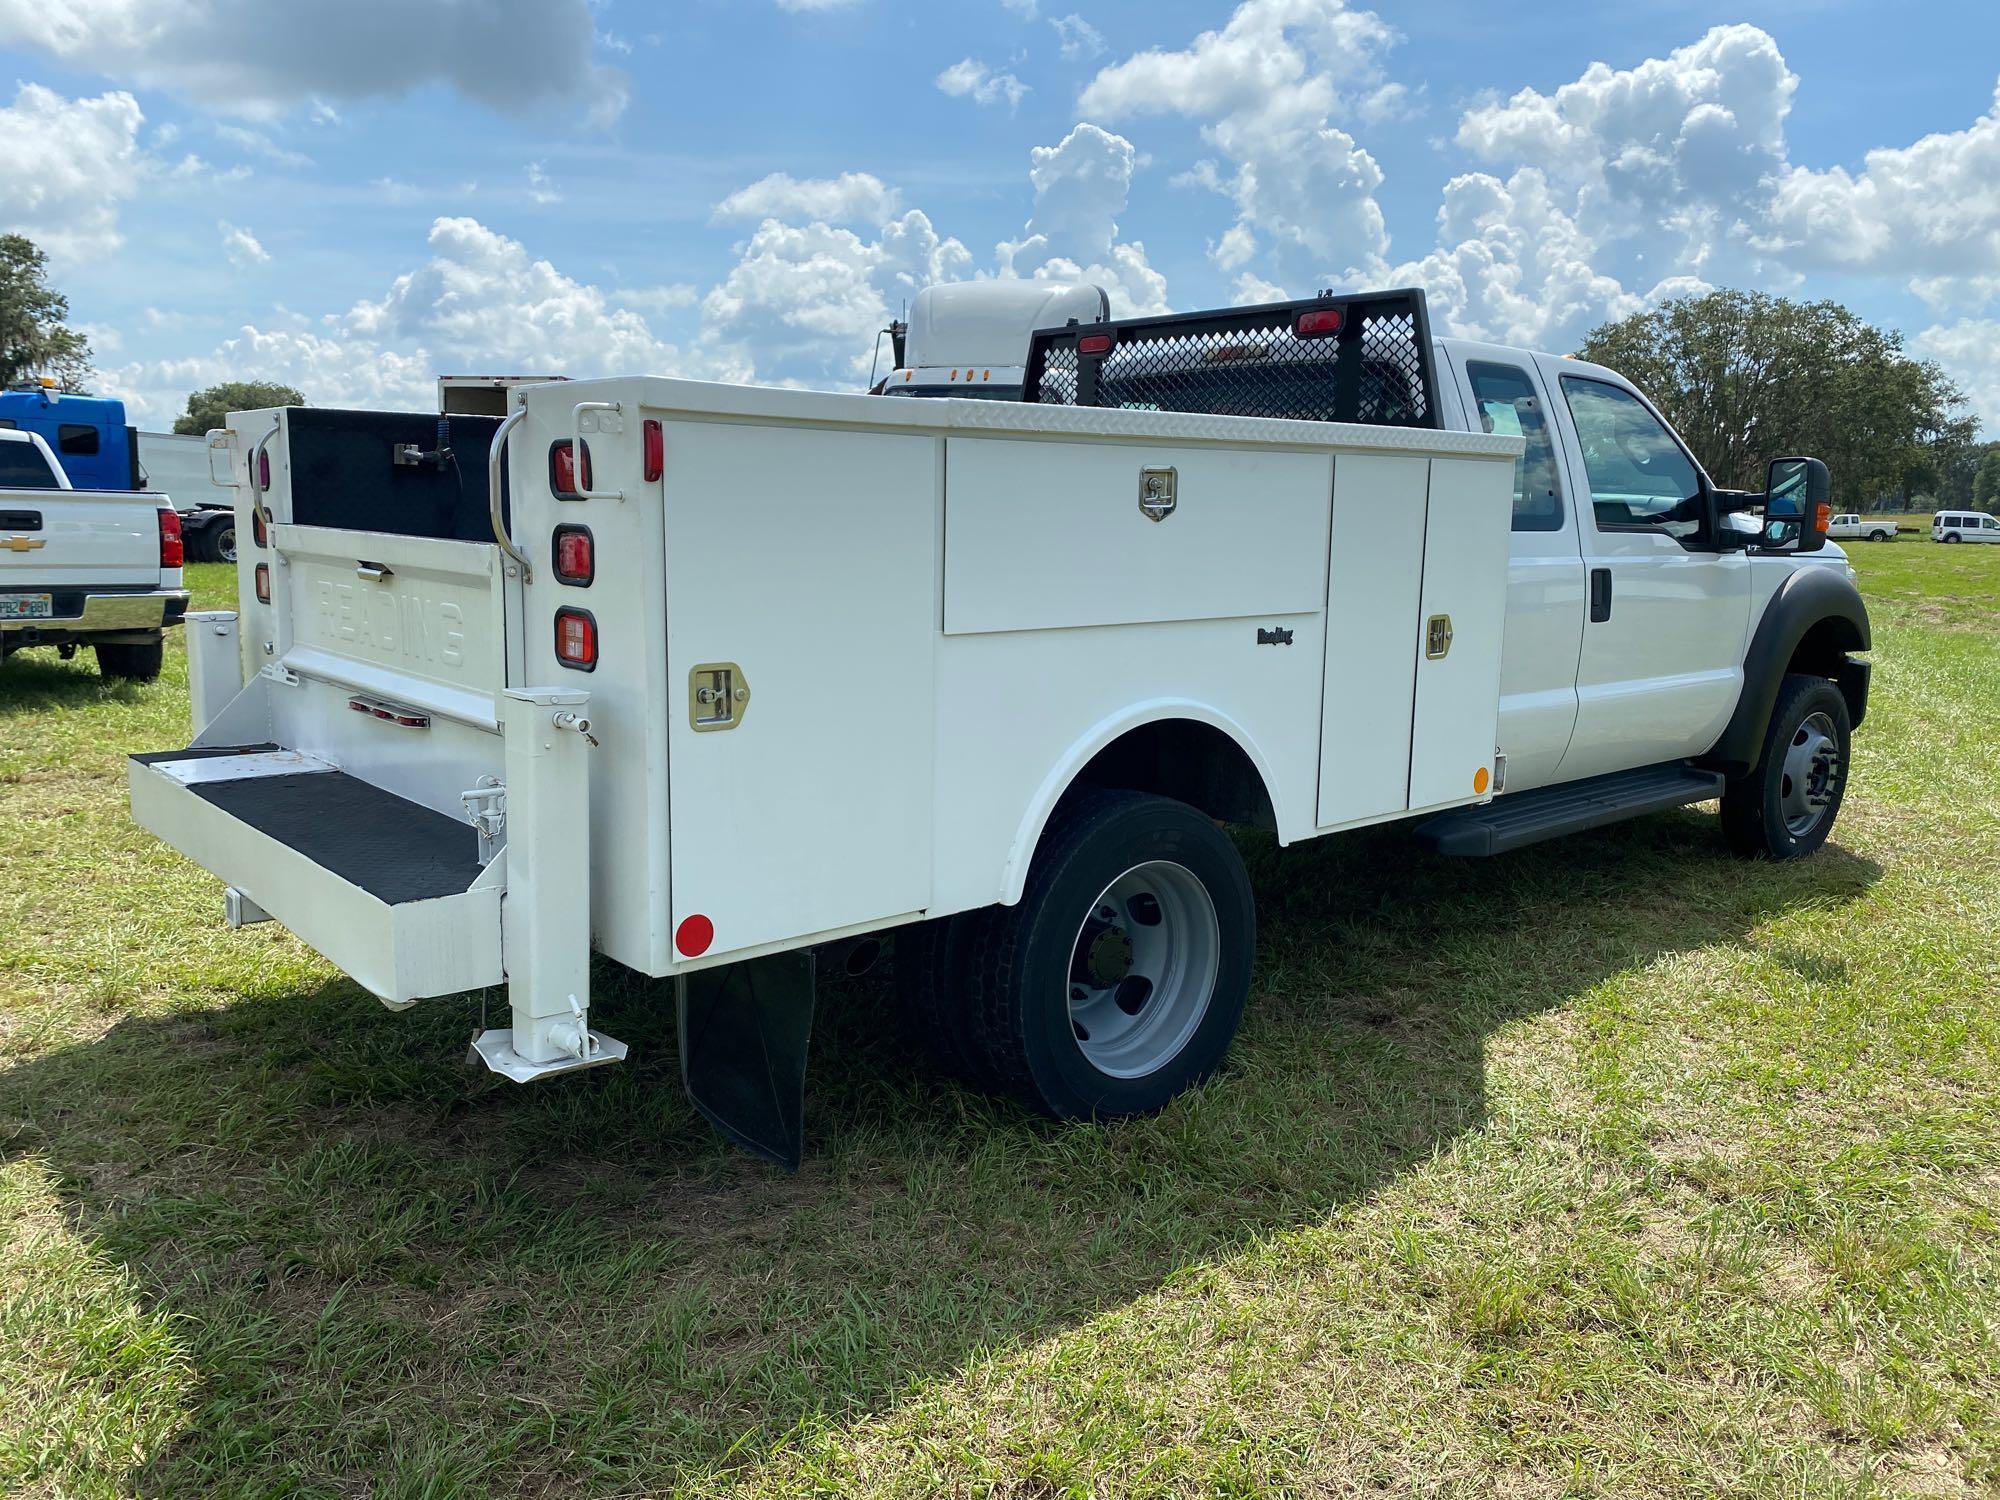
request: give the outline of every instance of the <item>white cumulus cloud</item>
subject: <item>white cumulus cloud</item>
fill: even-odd
[[[70,99],[38,84],[22,84],[11,105],[0,107],[0,142],[4,142],[11,164],[0,176],[0,231],[25,233],[56,259],[70,262],[110,253],[122,242],[118,228],[119,206],[136,191],[143,158],[137,135],[144,115],[129,93],[110,92],[94,98]]]
[[[1338,0],[1245,0],[1220,30],[1204,32],[1181,51],[1144,51],[1100,71],[1079,98],[1082,113],[1114,120],[1167,112],[1200,120],[1204,139],[1224,161],[1200,164],[1183,180],[1224,193],[1234,201],[1241,229],[1264,242],[1273,264],[1309,280],[1350,273],[1367,278],[1383,267],[1388,241],[1382,213],[1374,195],[1383,178],[1376,160],[1337,121],[1382,87],[1381,60],[1398,35],[1373,12],[1349,9]]]
[[[1000,243],[995,254],[1003,275],[1059,280],[1083,280],[1104,286],[1119,317],[1167,311],[1165,278],[1148,264],[1142,242],[1119,240],[1117,219],[1126,209],[1138,154],[1130,140],[1089,123],[1081,123],[1058,145],[1032,149],[1030,177],[1035,193],[1033,213],[1020,240]]]
[[[614,116],[624,103],[625,77],[593,61],[595,31],[590,0],[287,0],[280,18],[266,0],[0,0],[0,44],[40,53],[75,71],[172,92],[207,110],[254,115],[300,107],[326,109],[329,101],[397,97],[438,82],[501,113],[520,113],[546,107],[578,108],[599,120]]]
[[[1030,90],[1018,77],[1009,72],[993,72],[985,63],[967,58],[941,71],[935,81],[937,89],[952,97],[969,97],[981,105],[991,105],[1003,102],[1012,110]]]
[[[271,256],[249,229],[220,220],[217,225],[226,257],[234,266],[245,269],[270,262]]]

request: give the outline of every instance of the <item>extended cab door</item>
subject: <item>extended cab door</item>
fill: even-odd
[[[1585,576],[1575,517],[1549,419],[1549,400],[1533,358],[1516,351],[1452,341],[1443,346],[1451,381],[1466,408],[1466,429],[1522,437],[1526,447],[1515,467],[1497,746],[1507,757],[1507,789],[1524,790],[1552,781],[1570,741],[1577,714],[1577,676],[1585,609]]]
[[[1668,426],[1634,388],[1608,371],[1572,361],[1538,355],[1543,380],[1554,396],[1555,423],[1577,509],[1589,601],[1577,676],[1578,720],[1559,773],[1566,780],[1682,758],[1708,750],[1725,726],[1741,693],[1749,611],[1749,559],[1742,551],[1716,551],[1702,510],[1700,469]]]

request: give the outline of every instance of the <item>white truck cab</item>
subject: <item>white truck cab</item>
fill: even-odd
[[[223,878],[232,921],[278,918],[392,1007],[504,983],[512,1022],[474,1043],[494,1071],[523,1082],[621,1059],[590,1007],[591,953],[673,982],[684,1081],[697,1106],[732,1139],[785,1164],[799,1160],[815,955],[852,964],[891,931],[908,1029],[944,1070],[1060,1119],[1154,1111],[1216,1069],[1250,998],[1256,927],[1248,873],[1222,822],[1265,827],[1282,845],[1396,821],[1441,853],[1485,854],[1719,795],[1726,837],[1743,854],[1807,855],[1833,826],[1867,689],[1867,618],[1845,569],[1823,565],[1824,466],[1787,458],[1756,497],[1716,491],[1641,394],[1606,369],[1429,337],[1422,293],[1405,291],[1116,322],[1083,293],[1003,286],[1009,318],[1059,314],[1003,365],[999,343],[926,353],[883,388],[948,395],[911,401],[636,377],[512,388],[503,417],[288,409],[232,414],[226,430],[242,536],[238,612],[190,636],[191,744],[131,758],[134,817]],[[1014,399],[964,399],[964,371],[991,371]],[[938,329],[960,314],[957,295],[922,302]]]

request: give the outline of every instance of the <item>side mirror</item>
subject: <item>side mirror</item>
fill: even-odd
[[[1824,548],[1831,517],[1829,472],[1824,462],[1810,457],[1776,459],[1769,465],[1761,543],[1766,549],[1811,552]]]

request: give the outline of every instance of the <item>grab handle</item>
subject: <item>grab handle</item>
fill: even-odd
[[[490,523],[496,542],[504,554],[513,560],[520,570],[523,585],[532,582],[531,568],[527,558],[515,545],[508,533],[503,512],[503,464],[505,445],[511,430],[526,417],[525,409],[516,409],[505,418],[496,430],[489,449],[488,467]]]

